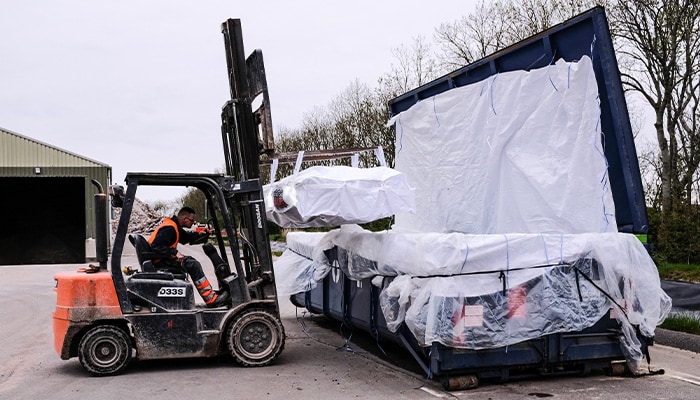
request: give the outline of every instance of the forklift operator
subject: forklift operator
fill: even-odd
[[[191,228],[195,220],[195,210],[189,207],[183,207],[176,215],[164,218],[148,240],[151,246],[151,250],[163,257],[152,260],[158,269],[163,267],[172,272],[181,272],[183,268],[191,277],[199,293],[208,307],[219,307],[225,304],[229,297],[228,291],[214,291],[202,268],[201,264],[193,257],[182,254],[177,248],[178,243],[185,244],[192,244],[200,241],[211,232],[207,230],[198,233],[184,230],[183,228]]]

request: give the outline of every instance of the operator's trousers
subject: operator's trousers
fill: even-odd
[[[181,265],[178,261],[171,259],[163,259],[162,262],[163,266],[173,273],[181,273],[186,272],[191,278],[200,295],[207,305],[215,305],[219,294],[213,290],[212,286],[206,277],[200,263],[193,257],[189,256],[185,256]]]
[[[185,256],[181,265],[178,261],[171,259],[162,259],[160,264],[166,268],[169,271],[173,273],[187,273],[194,282],[201,281],[205,276],[201,264],[193,257],[189,256]]]

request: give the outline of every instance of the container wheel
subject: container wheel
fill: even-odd
[[[229,350],[236,361],[245,367],[255,367],[268,365],[276,359],[284,348],[284,328],[279,318],[266,311],[257,309],[243,311],[229,326],[226,335]]]
[[[84,368],[93,375],[100,376],[113,375],[122,372],[128,365],[131,359],[132,347],[130,339],[125,331],[117,327],[106,325],[92,327],[81,339],[79,345],[79,359]]]
[[[628,373],[629,373],[629,369],[627,366],[626,362],[611,362],[609,367],[607,370],[608,374],[612,376],[622,376]]]
[[[462,375],[460,376],[446,376],[441,379],[442,383],[444,389],[448,391],[473,389],[477,388],[479,384],[479,378],[475,375]]]

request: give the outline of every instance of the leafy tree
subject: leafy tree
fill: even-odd
[[[196,223],[207,223],[207,218],[206,197],[202,191],[196,188],[189,188],[179,201],[182,205],[182,207],[190,207],[196,211]]]

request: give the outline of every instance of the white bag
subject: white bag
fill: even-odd
[[[404,212],[414,212],[414,189],[409,187],[405,175],[388,167],[358,168],[343,166],[326,167],[322,166],[314,166],[294,174],[264,187],[267,219],[285,228],[334,227],[346,224],[362,224]]]
[[[615,206],[608,176],[608,168],[603,149],[598,88],[591,60],[585,56],[578,62],[559,61],[554,65],[528,71],[513,71],[499,74],[480,82],[449,90],[421,101],[391,119],[396,128],[397,148],[394,167],[405,174],[409,183],[416,189],[416,213],[397,215],[394,229],[422,232],[458,232],[478,234],[519,233],[565,233],[616,232]]]

